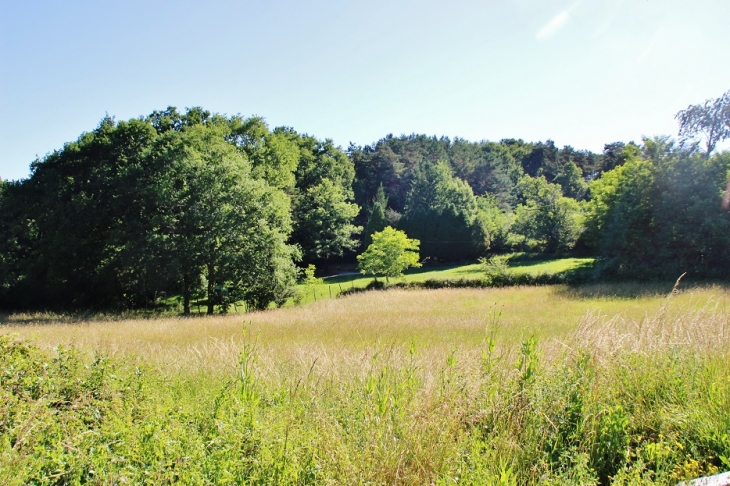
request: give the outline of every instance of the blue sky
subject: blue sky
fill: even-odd
[[[27,177],[29,163],[94,128],[106,113],[119,119],[134,118],[171,105],[179,107],[200,106],[217,113],[264,116],[271,127],[283,125],[341,144],[370,144],[389,133],[457,136],[476,141],[518,137],[528,141],[553,139],[558,145],[601,151],[605,142],[640,140],[643,135],[676,134],[675,112],[730,90],[727,26],[730,16],[730,0],[582,0],[321,1],[71,1],[67,2],[3,0],[0,12],[0,175],[4,180]]]

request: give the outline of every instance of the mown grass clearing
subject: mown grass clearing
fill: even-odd
[[[0,482],[11,484],[75,481],[217,484],[597,484],[664,484],[718,470],[730,451],[730,383],[728,307],[730,292],[724,287],[691,287],[668,298],[672,283],[650,287],[635,285],[554,286],[486,289],[399,290],[377,291],[267,312],[227,316],[48,323],[53,316],[6,318],[0,331],[29,339],[43,350],[34,367],[25,362],[28,355],[4,342],[0,414]],[[78,359],[63,350],[58,358],[53,347],[78,348]]]
[[[469,264],[443,265],[427,265],[421,268],[407,270],[402,279],[394,279],[394,281],[419,282],[430,280],[471,279],[477,280],[484,277],[484,266],[478,262]],[[299,302],[304,303],[337,296],[343,291],[352,288],[364,288],[373,281],[373,277],[349,273],[344,275],[326,278],[322,284],[309,286],[299,285],[298,289],[300,293]],[[591,267],[595,259],[591,258],[563,258],[547,260],[526,260],[512,259],[508,260],[509,272],[516,274],[558,274]]]

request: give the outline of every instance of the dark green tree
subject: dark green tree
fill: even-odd
[[[21,182],[13,192],[15,221],[10,225],[18,231],[16,241],[22,241],[23,252],[22,273],[18,281],[17,293],[34,296],[20,305],[55,308],[94,308],[133,305],[143,299],[148,289],[149,276],[142,267],[138,242],[145,207],[143,183],[147,153],[156,136],[154,128],[140,119],[117,123],[107,116],[94,131],[80,135],[78,140],[32,164],[30,178]]]
[[[388,203],[388,199],[381,184],[373,200],[372,207],[370,211],[370,215],[364,229],[363,238],[363,247],[366,248],[372,243],[372,234],[376,232],[381,231],[389,224],[386,214]]]
[[[591,199],[587,206],[586,241],[601,258],[601,266],[606,273],[645,278],[658,276],[674,278],[687,271],[691,276],[721,276],[730,263],[730,216],[722,207],[722,196],[730,166],[730,157],[724,154],[707,157],[678,148],[665,138],[645,140],[641,151],[627,148],[625,164],[605,174],[591,184]]]
[[[301,248],[304,262],[321,261],[326,268],[332,257],[340,256],[347,251],[355,250],[359,243],[355,236],[363,229],[354,222],[361,210],[353,201],[353,191],[354,167],[346,155],[329,140],[321,141],[306,135],[299,136],[293,129],[277,129],[276,133],[297,143],[299,148],[299,160],[296,172],[296,186],[293,191],[293,217],[294,223],[291,242]]]
[[[32,164],[30,179],[3,185],[0,196],[3,209],[0,249],[0,298],[4,306],[66,309],[146,306],[159,291],[179,291],[181,282],[188,313],[191,295],[204,284],[211,310],[220,284],[232,288],[256,309],[284,301],[293,283],[295,249],[285,243],[290,231],[289,192],[294,190],[294,173],[298,159],[298,146],[283,134],[271,134],[260,119],[227,118],[195,107],[181,114],[171,107],[148,117],[120,123],[106,116],[94,131],[82,134],[78,140]]]
[[[297,198],[296,242],[302,247],[306,261],[321,260],[325,262],[325,269],[332,257],[342,255],[344,251],[357,249],[358,241],[354,236],[363,229],[354,225],[353,221],[361,210],[357,205],[349,201],[348,195],[342,187],[329,179],[325,178],[318,184],[307,189],[303,194],[299,194]]]
[[[159,211],[152,238],[162,254],[176,265],[181,282],[185,313],[190,313],[190,301],[195,287],[201,278],[205,280],[209,314],[213,313],[217,299],[216,286],[226,286],[237,290],[251,308],[264,309],[272,302],[283,303],[295,281],[295,270],[291,261],[295,250],[285,243],[290,230],[289,200],[283,192],[271,186],[264,179],[252,177],[252,165],[236,146],[225,141],[229,126],[222,124],[198,125],[171,134],[161,142],[163,146],[157,159],[159,173],[158,196]]]
[[[560,185],[565,196],[576,200],[584,200],[588,191],[588,183],[584,180],[582,171],[571,159],[561,166],[554,180],[554,183]]]
[[[400,223],[401,228],[421,241],[421,254],[426,257],[448,260],[475,258],[485,252],[489,247],[489,235],[484,221],[481,216],[477,199],[468,184],[452,175],[451,170],[445,162],[434,164],[425,163],[421,166],[409,193],[405,213]]]

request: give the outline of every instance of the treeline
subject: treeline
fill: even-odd
[[[7,308],[132,308],[142,306],[163,294],[182,296],[185,313],[194,299],[206,298],[209,310],[233,300],[244,300],[249,308],[260,309],[287,301],[293,295],[298,269],[311,263],[326,267],[332,259],[352,259],[367,246],[373,233],[391,225],[421,241],[421,259],[461,260],[508,251],[555,253],[576,252],[598,256],[601,275],[635,277],[674,276],[686,271],[696,276],[722,277],[730,258],[730,218],[720,203],[730,164],[730,155],[701,153],[694,144],[678,144],[667,138],[645,139],[642,144],[609,143],[601,154],[555,146],[552,141],[529,143],[519,140],[480,142],[416,135],[385,138],[367,147],[350,146],[345,153],[332,143],[285,128],[270,129],[261,118],[226,117],[194,107],[182,113],[172,108],[120,123],[105,117],[96,129],[32,164],[29,179],[0,183],[0,306]]]
[[[580,253],[599,257],[596,277],[675,278],[687,271],[692,277],[727,278],[726,269],[730,263],[730,213],[721,206],[730,167],[730,153],[710,154],[701,152],[696,143],[679,143],[666,136],[643,140],[641,145],[616,143],[606,145],[603,154],[576,151],[569,146],[558,150],[552,142],[531,144],[513,140],[475,143],[421,136],[386,137],[373,146],[350,147],[349,154],[356,167],[355,195],[370,217],[363,221],[365,236],[387,225],[397,226],[421,241],[421,256],[443,259],[467,259],[493,252],[523,251],[543,253]]]
[[[209,313],[225,300],[244,300],[251,309],[264,309],[272,303],[281,304],[291,297],[297,274],[294,262],[304,259],[327,259],[357,246],[353,221],[360,209],[352,202],[353,166],[344,153],[327,140],[323,141],[282,128],[271,131],[261,118],[223,117],[195,107],[182,114],[172,107],[143,118],[119,122],[105,117],[97,128],[32,165],[29,179],[1,184],[0,205],[3,232],[0,236],[1,302],[5,308],[111,308],[143,306],[162,292],[182,295],[185,314],[189,313],[191,299],[207,296]]]
[[[364,241],[367,245],[371,233],[389,225],[399,227],[421,242],[421,253],[424,257],[445,260],[471,259],[483,255],[487,250],[502,252],[514,249],[545,252],[558,252],[572,249],[580,232],[581,201],[587,200],[589,182],[625,162],[625,145],[620,142],[607,144],[602,154],[576,150],[569,146],[559,149],[552,141],[533,143],[510,139],[497,142],[473,142],[415,135],[396,137],[391,135],[370,146],[361,147],[349,146],[348,155],[354,164],[356,173],[354,190],[357,203],[364,209],[358,222],[365,227]]]

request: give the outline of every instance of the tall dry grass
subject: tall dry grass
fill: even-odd
[[[543,344],[553,339],[564,341],[576,330],[586,341],[592,334],[593,346],[626,345],[626,332],[655,333],[657,325],[668,326],[677,315],[697,323],[685,330],[685,340],[694,333],[704,335],[707,318],[718,319],[730,300],[730,293],[719,287],[697,288],[679,294],[669,300],[661,293],[649,293],[626,298],[620,286],[585,287],[579,294],[561,286],[488,289],[396,290],[384,292],[375,291],[346,298],[321,301],[304,306],[242,315],[219,315],[207,317],[145,319],[90,319],[83,321],[49,315],[19,315],[6,317],[0,326],[0,333],[7,333],[30,339],[41,347],[52,348],[60,345],[95,351],[112,356],[128,356],[169,371],[182,372],[228,370],[236,366],[243,339],[255,339],[261,358],[286,365],[299,363],[303,368],[316,357],[321,365],[328,363],[338,368],[352,363],[357,368],[359,359],[379,349],[406,348],[413,339],[420,350],[443,358],[454,349],[464,354],[480,349],[488,333],[487,327],[497,328],[500,344],[514,344],[527,335],[535,335]],[[635,346],[645,346],[648,338],[643,337]]]
[[[153,427],[160,444],[188,444],[151,460],[143,447],[123,454],[154,466],[150,478],[165,478],[177,454],[199,455],[204,471],[188,464],[183,471],[191,482],[220,482],[240,464],[242,454],[253,462],[244,473],[265,483],[366,484],[639,484],[643,481],[665,483],[718,469],[721,453],[730,454],[730,371],[728,326],[730,293],[722,287],[691,288],[667,298],[667,291],[603,286],[582,288],[542,287],[372,292],[278,311],[227,316],[47,323],[49,315],[33,323],[33,315],[7,319],[0,331],[25,337],[43,348],[70,346],[91,354],[100,353],[154,370],[146,389],[149,408],[131,417],[126,444],[137,444],[137,430]],[[249,439],[257,446],[242,452],[233,445]],[[192,424],[183,434],[174,427]]]

